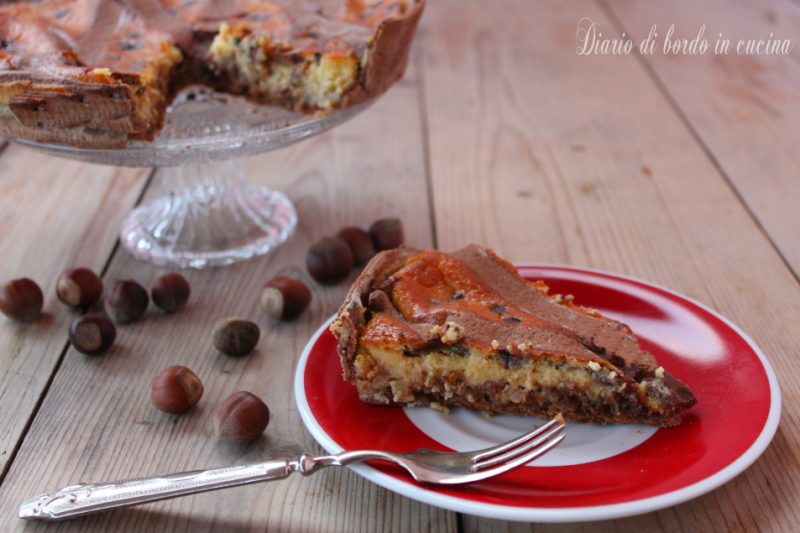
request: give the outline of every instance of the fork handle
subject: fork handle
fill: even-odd
[[[96,484],[82,484],[63,488],[55,492],[31,498],[21,505],[19,514],[20,518],[56,521],[121,507],[125,507],[202,492],[265,481],[285,478],[296,470],[305,471],[305,465],[314,464],[314,458],[304,454],[298,457],[273,460],[261,463],[208,470],[200,470],[155,477]]]

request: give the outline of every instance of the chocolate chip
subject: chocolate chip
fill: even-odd
[[[507,310],[506,306],[500,304],[494,303],[489,308],[489,310],[493,312],[498,314],[502,314],[506,312]]]
[[[600,355],[606,355],[606,349],[597,345],[590,339],[582,336],[578,336],[579,341],[588,349],[594,353]]]
[[[455,355],[461,356],[465,356],[469,354],[469,348],[465,345],[460,343],[456,343],[449,346],[446,353],[451,353]]]
[[[418,351],[407,347],[404,347],[403,351],[403,355],[405,356],[412,357],[420,356],[422,354]]]
[[[498,358],[503,365],[507,369],[511,369],[518,368],[522,365],[522,361],[520,357],[515,356],[505,349],[501,349],[498,353]]]
[[[271,13],[251,13],[247,15],[247,17],[253,20],[267,20],[273,17]]]
[[[120,43],[120,48],[124,51],[129,51],[136,50],[142,47],[141,42],[133,39],[123,39]]]

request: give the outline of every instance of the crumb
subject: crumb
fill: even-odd
[[[446,344],[452,344],[459,341],[463,336],[463,327],[458,324],[454,322],[446,322],[446,329],[444,333],[441,337],[441,341]]]
[[[613,380],[614,379],[616,378],[618,372],[612,371],[608,373],[608,378]]]
[[[526,351],[528,347],[527,343],[523,342],[522,343],[518,343],[518,345],[517,346],[520,351]]]
[[[496,340],[492,340],[491,342],[491,346],[493,350],[497,350],[499,347],[500,346],[498,341]]]
[[[594,361],[589,361],[587,365],[589,368],[595,372],[599,372],[601,368],[600,364]]]
[[[660,366],[655,369],[655,376],[658,378],[663,378],[664,376],[664,368],[661,366]]]
[[[430,402],[429,407],[434,410],[437,411],[444,413],[449,413],[450,411],[449,407],[446,405],[442,404],[438,402]]]

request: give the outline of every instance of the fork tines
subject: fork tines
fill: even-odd
[[[543,426],[504,444],[491,448],[486,449],[474,455],[471,470],[475,472],[486,472],[490,470],[500,473],[510,470],[531,461],[547,452],[561,442],[564,437],[563,433],[565,425],[563,416],[559,413],[555,418]]]

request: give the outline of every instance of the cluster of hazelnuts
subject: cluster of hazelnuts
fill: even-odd
[[[104,305],[107,316],[90,314],[75,318],[69,328],[69,340],[78,351],[92,355],[106,353],[116,341],[116,325],[138,321],[144,314],[151,301],[168,314],[180,311],[188,302],[191,292],[189,282],[179,273],[168,273],[157,279],[149,292],[135,280],[116,281],[106,295]],[[402,223],[394,217],[376,221],[368,230],[352,226],[342,228],[335,237],[324,237],[312,245],[306,256],[306,266],[311,278],[322,284],[334,284],[346,279],[354,266],[364,266],[377,252],[398,247],[404,243]],[[220,439],[237,442],[246,442],[257,438],[267,427],[270,417],[269,409],[262,400],[250,392],[240,391],[228,397],[217,409],[214,416],[214,432]],[[171,414],[185,413],[198,403],[204,392],[203,384],[196,374],[184,366],[177,365],[164,368],[156,377],[151,388],[151,401],[158,409]],[[260,305],[266,315],[279,320],[294,320],[310,305],[312,294],[308,286],[300,280],[284,276],[276,276],[263,287],[260,297]],[[0,285],[0,312],[17,321],[32,322],[42,316],[43,294],[38,284],[31,279],[21,278]],[[104,283],[94,272],[86,268],[73,268],[62,273],[56,284],[56,295],[63,304],[76,309],[88,309],[103,297]],[[237,318],[225,318],[214,326],[213,343],[218,351],[232,357],[246,356],[254,350],[260,340],[260,329],[253,321]]]
[[[401,220],[394,218],[386,218],[377,221],[372,224],[368,231],[358,227],[349,226],[341,229],[335,237],[324,237],[312,245],[306,256],[306,266],[309,273],[314,280],[322,284],[334,284],[343,280],[347,277],[354,266],[364,266],[377,252],[395,248],[404,243],[404,235]]]
[[[253,440],[263,433],[270,421],[270,412],[266,404],[257,396],[247,391],[241,391],[231,395],[217,407],[213,420],[213,432],[222,440],[244,443]],[[156,377],[151,387],[151,402],[161,411],[172,414],[181,414],[190,410],[202,397],[204,390],[203,384],[196,374],[184,366],[177,365],[164,368]]]
[[[69,325],[69,338],[76,349],[87,354],[101,354],[109,350],[116,338],[116,328],[114,323],[122,324],[137,321],[145,312],[151,299],[156,306],[168,313],[176,312],[184,307],[190,296],[190,286],[184,277],[176,273],[169,273],[157,279],[148,294],[147,290],[134,280],[118,280],[111,288],[105,298],[105,310],[110,319],[103,315],[91,314],[78,317]],[[29,278],[19,278],[0,285],[0,312],[15,320],[29,322],[37,320],[42,315],[43,293],[38,284]],[[56,284],[56,295],[63,304],[76,309],[87,309],[102,298],[104,286],[100,277],[88,268],[74,268],[63,271]]]

